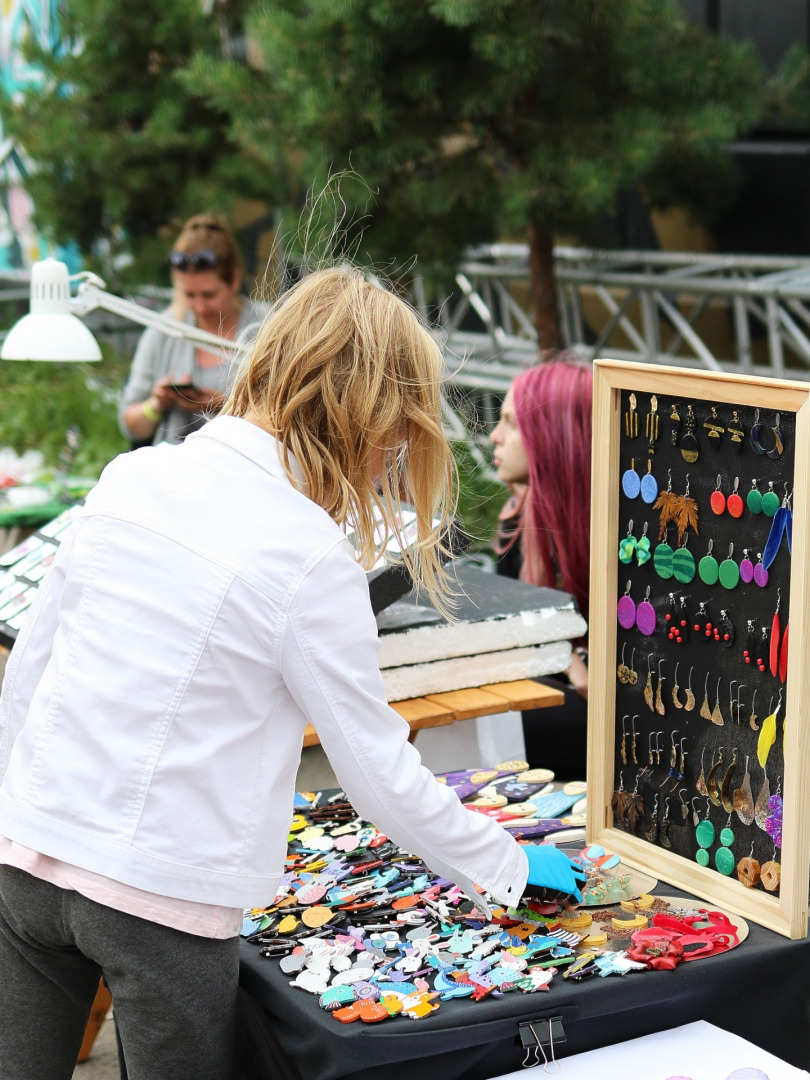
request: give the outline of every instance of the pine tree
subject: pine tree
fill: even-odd
[[[17,99],[0,102],[5,129],[23,148],[35,169],[27,185],[34,202],[37,225],[58,242],[76,241],[91,266],[102,255],[104,276],[114,276],[118,253],[136,257],[130,276],[153,281],[159,261],[165,256],[166,238],[156,238],[161,229],[201,210],[226,209],[235,194],[252,190],[228,135],[228,117],[178,78],[193,53],[221,55],[231,44],[229,34],[240,27],[243,3],[228,3],[228,21],[221,12],[207,16],[199,0],[68,0],[60,12],[65,47],[54,54],[32,47],[31,54],[45,74],[41,85],[31,87]]]
[[[251,161],[277,178],[292,164],[286,190],[291,197],[330,170],[352,168],[378,194],[360,253],[385,267],[401,267],[418,254],[421,267],[447,279],[463,247],[505,236],[529,241],[532,301],[541,347],[558,344],[552,249],[554,236],[582,237],[594,221],[615,211],[622,194],[635,186],[655,205],[678,201],[707,211],[728,193],[729,163],[721,147],[760,117],[766,102],[764,71],[750,45],[734,43],[689,24],[674,0],[278,0],[252,9],[247,29],[263,60],[256,71],[198,58],[188,78],[234,118],[231,133]],[[362,208],[366,191],[344,185],[343,194]]]

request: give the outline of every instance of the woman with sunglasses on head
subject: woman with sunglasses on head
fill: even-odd
[[[221,408],[230,383],[231,367],[228,356],[213,354],[185,339],[173,338],[152,327],[141,336],[118,411],[122,431],[136,444],[180,441]],[[168,258],[176,295],[175,306],[180,317],[204,330],[233,341],[253,321],[249,307],[241,301],[241,258],[232,232],[222,220],[210,215],[197,215],[186,222]]]

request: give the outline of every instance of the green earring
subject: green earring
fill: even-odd
[[[711,586],[717,583],[719,576],[719,566],[716,559],[712,556],[713,540],[709,540],[708,550],[706,555],[700,561],[698,565],[698,573],[702,581],[706,584]]]
[[[709,819],[709,811],[710,807],[707,799],[706,817],[697,824],[695,836],[698,844],[698,849],[695,856],[696,860],[701,866],[706,867],[709,865],[710,858],[708,850],[714,842],[715,838],[715,826]]]
[[[759,514],[762,509],[762,496],[757,487],[757,480],[752,478],[752,487],[746,497],[746,503],[751,514]]]
[[[644,522],[642,534],[636,545],[635,553],[638,565],[641,566],[651,559],[651,546],[650,541],[647,535],[648,523]]]
[[[694,558],[687,548],[688,538],[688,534],[684,534],[684,538],[682,544],[673,554],[672,561],[672,565],[674,576],[679,583],[686,584],[690,583],[694,578],[696,571],[696,567]]]
[[[714,857],[716,870],[725,876],[730,876],[735,869],[736,861],[732,851],[730,849],[735,839],[734,833],[730,826],[731,816],[730,814],[726,825],[720,832],[720,844],[722,845],[716,852]]]
[[[738,565],[733,559],[733,543],[729,545],[729,553],[727,559],[721,563],[718,570],[718,574],[721,585],[725,588],[730,590],[735,588],[739,582],[740,578],[740,570]]]
[[[667,541],[668,535],[668,526],[665,530],[664,540],[656,546],[653,555],[653,560],[654,568],[659,577],[666,580],[672,577],[674,572],[674,555],[673,550]]]
[[[625,538],[621,539],[619,545],[619,560],[624,564],[629,564],[632,560],[638,542],[633,533],[633,519],[629,521],[628,531]]]
[[[773,517],[780,506],[780,501],[779,497],[773,490],[773,483],[769,481],[769,491],[762,496],[761,505],[762,512],[768,516]]]

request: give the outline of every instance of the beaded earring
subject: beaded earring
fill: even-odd
[[[734,871],[736,863],[733,853],[730,849],[735,840],[735,835],[730,825],[731,819],[730,814],[727,823],[720,831],[719,838],[721,846],[715,853],[714,860],[715,866],[719,873],[728,876]]]
[[[686,692],[686,699],[684,705],[684,711],[692,711],[694,708],[696,703],[694,694],[691,687],[691,681],[693,668],[690,667],[688,682]]]
[[[674,592],[670,593],[669,598],[673,611],[665,613],[665,619],[667,626],[667,635],[668,639],[678,644],[685,644],[688,640],[688,622],[686,614],[686,601],[684,597],[680,597],[680,611],[676,603]]]
[[[695,857],[700,866],[707,867],[709,864],[710,858],[708,849],[711,847],[715,840],[715,827],[709,818],[710,808],[708,801],[707,802],[706,815],[697,826],[695,835],[698,847]]]
[[[693,628],[696,633],[701,633],[707,638],[711,638],[713,631],[713,625],[709,614],[706,608],[705,602],[699,602],[699,608]]]
[[[721,609],[720,616],[720,624],[715,626],[714,633],[715,640],[719,642],[723,648],[729,648],[733,646],[736,638],[736,634],[734,626],[726,610]]]
[[[726,507],[728,512],[733,518],[738,519],[741,517],[744,511],[744,504],[742,498],[738,493],[739,481],[739,477],[735,477],[732,492],[728,497],[726,503]]]
[[[709,539],[707,554],[700,561],[698,565],[698,573],[702,581],[707,585],[712,586],[717,583],[719,576],[719,566],[716,559],[712,556],[713,540]]]

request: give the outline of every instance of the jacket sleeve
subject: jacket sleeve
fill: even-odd
[[[387,703],[378,663],[378,637],[365,574],[356,562],[348,541],[342,541],[313,567],[298,590],[290,609],[281,655],[282,674],[290,692],[316,730],[337,777],[359,814],[369,820],[406,850],[419,855],[433,870],[453,880],[475,899],[474,882],[500,902],[514,905],[524,893],[528,870],[525,852],[498,823],[465,809],[453,791],[440,784],[422,764],[417,750],[408,742],[409,726]]]

